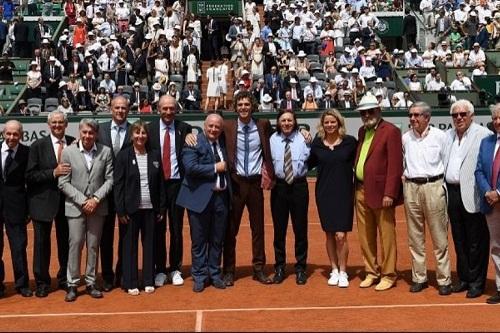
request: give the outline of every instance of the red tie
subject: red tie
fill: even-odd
[[[171,171],[170,150],[170,141],[169,128],[167,125],[164,137],[163,152],[163,156],[162,160],[163,166],[164,179],[166,180],[170,179],[171,175]]]
[[[499,154],[500,149],[500,148],[499,148],[496,153],[492,169],[492,181],[491,185],[494,191],[495,189],[496,191],[497,185],[498,175],[500,171],[500,152]],[[498,142],[498,137],[497,140]]]

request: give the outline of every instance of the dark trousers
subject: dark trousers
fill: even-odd
[[[23,57],[27,58],[30,57],[31,49],[29,42],[24,42],[14,41],[13,46],[13,56],[16,57]]]
[[[138,243],[139,231],[141,234],[141,238],[143,253],[143,258],[142,275],[144,286],[154,286],[154,263],[153,259],[154,241],[154,231],[156,220],[156,215],[152,209],[141,209],[129,216],[130,220],[128,224],[124,225],[123,254],[122,253],[123,275],[123,289],[133,289],[139,287],[138,278]]]
[[[489,233],[484,215],[480,213],[468,213],[463,205],[459,186],[447,184],[449,196],[448,205],[448,211],[457,260],[457,273],[460,281],[468,283],[470,288],[476,288],[484,291],[487,273],[489,257]]]
[[[303,179],[289,185],[284,181],[278,180],[275,186],[271,192],[271,210],[273,219],[274,233],[275,269],[284,269],[286,264],[286,238],[289,216],[291,217],[292,225],[295,237],[295,256],[296,260],[295,269],[296,272],[306,270],[306,266],[308,247],[308,212],[309,194],[307,181]]]
[[[125,226],[118,222],[119,232],[117,259],[116,268],[113,272],[114,252],[113,250],[114,246],[114,239],[116,215],[114,204],[112,203],[113,193],[111,193],[108,198],[109,205],[108,210],[108,214],[105,219],[103,227],[100,245],[101,271],[103,280],[111,284],[115,283],[120,284],[122,275],[122,256],[123,240],[125,232]]]
[[[299,51],[299,49],[302,49],[302,44],[299,40],[293,39],[291,41],[291,45],[292,49],[296,55]]]
[[[209,44],[210,56],[210,60],[218,60],[220,57],[220,48],[218,40],[218,35],[214,33],[208,36],[210,42]]]
[[[184,208],[175,204],[182,180],[174,179],[176,180],[169,180],[165,182],[165,190],[167,198],[167,212],[170,232],[169,263],[169,271],[181,270],[183,254],[183,237],[182,232],[183,224]],[[167,273],[166,264],[167,253],[166,246],[166,235],[167,225],[166,227],[167,215],[163,220],[157,223],[155,233],[155,251],[154,255],[155,269],[155,273]]]
[[[29,279],[27,263],[27,255],[26,251],[27,245],[27,231],[26,224],[23,222],[10,223],[2,218],[0,220],[0,289],[4,289],[3,282],[5,278],[5,272],[3,259],[4,239],[4,226],[5,224],[5,229],[9,243],[14,274],[15,286],[16,289],[27,287],[29,286]]]
[[[50,286],[51,282],[51,278],[49,273],[51,253],[51,241],[52,221],[43,221],[33,220],[34,232],[33,272],[37,286]],[[69,244],[69,236],[68,223],[64,209],[64,201],[62,201],[63,204],[54,220],[56,229],[57,248],[59,268],[57,276],[59,286],[64,286],[67,282],[67,271]]]
[[[191,250],[192,254],[192,267],[191,271],[193,279],[196,283],[204,283],[209,276],[213,280],[221,279],[221,268],[222,246],[226,228],[228,212],[228,195],[226,190],[222,192],[214,192],[211,199],[203,212],[199,213],[188,211],[192,244]]]
[[[229,222],[226,232],[223,253],[223,264],[225,273],[235,273],[236,250],[236,237],[238,233],[244,208],[246,206],[248,210],[252,237],[252,264],[254,271],[262,271],[266,262],[265,251],[264,226],[264,215],[263,192],[261,188],[261,176],[247,178],[233,175],[232,190],[233,190],[232,203],[232,209],[230,213]]]

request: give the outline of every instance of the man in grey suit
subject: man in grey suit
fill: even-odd
[[[80,281],[81,251],[85,241],[87,249],[87,260],[85,278],[88,294],[94,298],[101,298],[102,294],[95,286],[96,279],[95,275],[98,251],[105,217],[108,212],[107,196],[111,191],[113,183],[113,159],[111,149],[97,142],[98,124],[94,119],[81,119],[79,126],[80,139],[78,143],[67,147],[62,154],[62,162],[70,164],[71,170],[69,174],[61,176],[58,181],[59,187],[66,196],[65,205],[65,211],[68,219],[69,233],[68,284],[68,291],[65,299],[68,303],[77,299],[77,288]]]
[[[446,185],[448,193],[448,211],[457,260],[458,283],[452,287],[452,292],[461,292],[467,290],[466,298],[475,298],[481,296],[484,290],[487,275],[489,248],[489,234],[485,217],[480,211],[480,205],[481,199],[479,190],[475,180],[475,172],[481,140],[492,134],[488,129],[473,122],[474,114],[474,106],[467,100],[459,100],[451,105],[450,112],[452,116],[454,128],[447,131],[447,137],[444,160]]]

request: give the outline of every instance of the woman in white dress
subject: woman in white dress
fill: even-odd
[[[171,73],[174,74],[179,74],[181,73],[182,65],[182,48],[179,42],[178,36],[174,36],[172,39],[171,45],[169,46],[170,56],[170,63]]]
[[[169,67],[168,61],[164,56],[162,52],[158,52],[156,55],[156,59],[154,60],[155,70],[155,81],[159,81],[162,77],[163,78],[168,81],[168,77]]]
[[[260,38],[256,38],[252,48],[251,50],[251,54],[250,55],[252,59],[251,68],[251,73],[254,75],[263,75],[264,66],[263,65],[264,56],[262,55],[263,47],[262,41]]]
[[[222,99],[222,104],[224,109],[227,109],[227,102],[226,98],[227,92],[227,82],[229,70],[228,59],[224,57],[223,61],[219,67],[219,82],[220,92]]]
[[[198,82],[198,63],[197,59],[195,55],[195,49],[191,48],[190,54],[187,56],[186,61],[187,70],[186,77],[186,82],[191,82],[189,81]]]
[[[219,102],[220,97],[219,76],[220,76],[219,69],[215,60],[212,60],[210,66],[207,70],[206,76],[208,80],[207,95],[205,104],[204,111],[207,112],[209,106],[212,101],[214,102],[214,110],[217,110]]]

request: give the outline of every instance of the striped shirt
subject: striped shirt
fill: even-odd
[[[140,190],[141,198],[139,206],[139,209],[151,209],[153,208],[150,196],[148,177],[148,162],[147,153],[142,155],[136,153],[136,158],[140,175]]]

